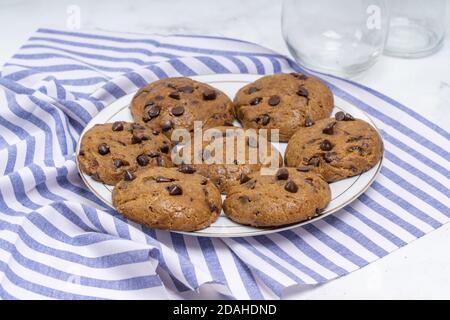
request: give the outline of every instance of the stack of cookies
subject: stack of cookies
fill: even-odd
[[[191,231],[202,229],[213,223],[223,210],[228,217],[238,223],[259,227],[271,227],[297,223],[319,215],[331,200],[329,183],[360,174],[372,168],[381,158],[383,151],[382,141],[377,131],[368,123],[340,111],[330,118],[334,106],[332,93],[320,79],[297,73],[265,76],[240,89],[232,102],[223,92],[209,85],[187,78],[169,78],[156,81],[141,88],[134,97],[130,106],[134,123],[118,122],[94,126],[83,135],[78,158],[81,170],[96,180],[114,186],[112,197],[115,208],[127,218],[150,227],[170,230]],[[202,130],[215,131],[214,146],[227,152],[227,161],[211,161],[214,157],[205,141],[201,143],[200,150],[188,149],[172,137],[181,129],[193,136],[198,129],[199,122]],[[243,129],[251,129],[255,132],[268,132],[267,140],[258,134],[258,139],[246,136],[243,144],[229,138],[242,133]],[[270,141],[275,130],[280,142],[288,142],[284,158]],[[184,152],[183,161],[175,161],[174,156]],[[251,154],[257,154],[257,162],[252,158]],[[221,193],[227,196],[222,204]],[[232,125],[240,122],[242,128]]]

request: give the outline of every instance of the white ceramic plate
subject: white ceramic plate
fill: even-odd
[[[244,226],[236,223],[227,218],[222,211],[217,221],[207,228],[199,231],[191,232],[179,232],[185,234],[198,236],[217,237],[240,237],[261,235],[276,232],[293,228],[310,223],[333,213],[347,205],[353,201],[367,189],[375,179],[381,168],[382,160],[370,170],[360,175],[330,184],[332,199],[327,207],[320,216],[300,223],[282,227],[261,229],[248,226]],[[194,79],[211,85],[225,92],[231,99],[237,91],[245,85],[261,77],[260,75],[240,74],[216,74],[191,77]],[[120,120],[125,121],[133,121],[128,107],[134,94],[129,94],[117,100],[103,110],[91,120],[82,133],[80,139],[88,129],[97,124],[112,122]],[[113,187],[96,181],[81,171],[77,162],[78,169],[82,178],[87,186],[96,196],[108,205],[112,207],[111,193]],[[373,122],[368,115],[356,107],[335,96],[335,106],[333,113],[341,110],[350,113],[355,117],[366,121],[370,123],[375,127]],[[285,151],[286,143],[274,144],[283,155]],[[77,150],[78,155],[80,143],[78,143]]]

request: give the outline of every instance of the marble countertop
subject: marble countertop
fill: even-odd
[[[81,27],[89,29],[95,28],[118,31],[168,34],[172,33],[216,35],[238,38],[257,43],[287,55],[290,55],[282,39],[280,22],[281,10],[281,0],[229,0],[225,1],[197,0],[186,1],[178,0],[140,0],[127,2],[115,0],[103,1],[71,0],[37,0],[33,1],[19,0],[1,0],[0,5],[0,66],[7,61],[38,27],[66,28],[69,5],[77,5],[81,11]],[[450,251],[447,246],[450,241],[450,223],[422,238],[351,274],[319,286],[289,288],[284,296],[288,299],[391,299],[450,298]],[[354,80],[381,92],[412,108],[445,129],[450,130],[450,22],[446,42],[439,52],[426,58],[409,60],[382,56],[374,67]],[[190,294],[189,298],[212,297],[207,287],[198,294]],[[450,6],[447,17],[450,21]]]

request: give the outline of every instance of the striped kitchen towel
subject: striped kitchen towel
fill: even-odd
[[[201,238],[144,228],[125,219],[99,201],[83,184],[77,173],[74,150],[80,133],[89,120],[111,102],[149,82],[166,77],[218,73],[243,73],[266,74],[304,70],[285,57],[257,45],[237,40],[214,37],[177,35],[172,36],[121,34],[102,32],[73,32],[39,29],[3,68],[0,80],[0,298],[38,299],[42,298],[79,299],[179,298],[207,283],[221,294],[240,299],[260,299],[280,297],[286,287],[301,284],[317,284],[348,274],[382,257],[448,222],[450,215],[450,133],[405,106],[365,87],[334,77],[322,76],[336,95],[356,105],[370,115],[381,130],[385,143],[385,161],[379,177],[364,195],[337,213],[303,227],[265,236],[225,239]]]

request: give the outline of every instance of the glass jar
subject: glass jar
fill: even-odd
[[[398,57],[413,58],[426,56],[435,52],[442,46],[445,35],[446,23],[446,7],[448,0],[391,0],[388,2],[390,14],[390,24],[388,38],[385,50],[385,54]]]
[[[298,63],[307,68],[331,74],[347,77],[355,76],[374,64],[383,51],[388,29],[388,14],[385,0],[343,0],[339,1],[333,0],[283,0],[282,29],[284,39],[291,53]]]

